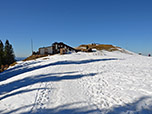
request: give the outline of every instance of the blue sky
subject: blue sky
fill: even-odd
[[[34,50],[37,51],[39,47],[48,46],[56,41],[60,42],[61,41],[75,47],[81,44],[95,43],[108,44],[116,45],[121,47],[138,53],[139,52],[146,54],[151,53],[152,55],[152,0],[0,0],[0,38],[4,43],[7,38],[13,46],[16,56],[21,57],[29,56],[31,53],[31,39],[33,39],[34,45]]]

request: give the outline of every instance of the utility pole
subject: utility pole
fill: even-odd
[[[31,44],[32,56],[33,54],[33,40],[31,38]]]

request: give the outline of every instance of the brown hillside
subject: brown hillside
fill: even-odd
[[[123,49],[122,48],[111,45],[105,44],[90,44],[84,45],[85,44],[81,45],[75,49],[83,49],[88,48],[100,50],[102,51],[103,50],[112,52],[113,51],[119,51],[123,53],[127,53],[130,54],[130,53]]]
[[[23,60],[23,61],[34,60],[38,58],[44,57],[49,55],[32,55],[30,56]]]

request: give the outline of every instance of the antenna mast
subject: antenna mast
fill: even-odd
[[[31,44],[32,56],[33,54],[33,40],[31,38]]]

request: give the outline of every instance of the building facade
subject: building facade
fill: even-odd
[[[77,52],[77,50],[67,45],[62,42],[58,42],[60,43],[56,42],[51,45],[53,46],[39,48],[39,54],[42,55],[47,55],[51,54],[49,55],[54,54],[59,54],[57,53],[64,54],[70,52]]]

